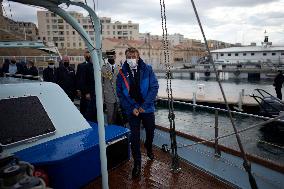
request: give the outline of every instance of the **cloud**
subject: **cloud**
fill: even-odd
[[[225,41],[233,43],[240,42],[250,43],[250,41],[258,42],[262,41],[264,30],[268,30],[271,37],[277,41],[284,41],[283,28],[284,19],[284,14],[282,10],[284,6],[284,0],[213,0],[196,0],[195,3],[203,26],[206,33],[207,38]],[[96,12],[101,16],[111,17],[113,21],[118,21],[126,22],[130,20],[140,25],[140,32],[151,32],[151,34],[162,34],[160,1],[146,0],[106,0],[94,0],[96,3]],[[165,0],[166,10],[168,33],[180,33],[189,38],[195,38],[200,39],[202,38],[190,0]],[[9,1],[11,5],[13,17],[20,20],[36,22],[36,12],[39,8],[34,8]],[[86,16],[86,12],[74,7],[70,7],[66,10],[73,10],[83,12]],[[9,12],[8,1],[4,1],[5,12]],[[93,7],[93,0],[88,0],[88,5]]]

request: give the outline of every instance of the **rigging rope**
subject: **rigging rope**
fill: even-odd
[[[171,68],[169,60],[169,45],[167,35],[166,17],[165,6],[164,0],[160,0],[161,14],[162,29],[163,41],[163,52],[165,60],[166,69],[167,69],[166,73],[167,83],[168,106],[168,108],[169,112],[168,117],[170,124],[170,135],[171,145],[172,165],[172,170],[175,172],[179,171],[179,160],[177,152],[176,132],[175,129],[175,117],[173,103],[172,85],[171,81],[172,77]]]
[[[251,165],[247,158],[241,140],[234,122],[233,119],[228,103],[222,86],[220,80],[218,76],[217,70],[213,61],[212,58],[210,50],[208,46],[207,40],[201,24],[201,22],[198,15],[197,10],[195,6],[194,0],[191,0],[191,3],[193,7],[198,23],[206,46],[206,48],[209,54],[209,60],[213,67],[213,69],[216,75],[216,79],[219,85],[220,89],[222,93],[223,98],[227,108],[230,120],[232,124],[234,130],[236,134],[235,135],[240,149],[243,160],[244,160],[243,165],[247,173],[248,173],[250,185],[252,189],[257,189],[258,187],[254,177],[253,176],[251,170]]]

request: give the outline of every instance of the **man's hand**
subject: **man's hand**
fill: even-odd
[[[86,100],[91,100],[91,96],[90,93],[87,93],[85,96]]]
[[[138,116],[139,114],[139,110],[135,108],[134,110],[133,108],[133,115]]]
[[[140,113],[144,113],[146,111],[142,108],[140,106],[138,110],[139,112]]]

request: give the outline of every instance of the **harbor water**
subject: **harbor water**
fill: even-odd
[[[284,140],[276,134],[269,132],[266,127],[257,127],[240,134],[241,139],[244,145],[246,152],[252,155],[273,161],[275,163],[284,165]],[[176,108],[175,111],[176,119],[175,117],[176,130],[192,135],[205,139],[213,139],[215,135],[215,131],[214,127],[215,121],[215,112],[201,109],[194,110],[180,109]],[[191,80],[172,79],[172,85],[173,93],[174,97],[178,97],[186,99],[190,93],[196,92],[197,84],[204,84],[205,95],[209,95],[215,98],[221,98],[221,93],[217,81],[207,81],[201,80],[197,81]],[[243,80],[239,81],[230,80],[222,83],[226,96],[231,97],[235,97],[244,89],[245,95],[251,94],[255,88],[261,88],[274,95],[275,95],[275,91],[272,85],[273,81],[269,80],[263,81],[249,82]],[[238,130],[246,128],[255,124],[263,122],[263,119],[241,115],[233,115],[234,122]],[[219,136],[231,133],[233,132],[233,128],[227,114],[223,113],[219,113],[218,118],[219,132]],[[156,113],[156,124],[162,126],[169,127],[168,114],[168,110],[164,108],[158,107]],[[219,144],[238,150],[239,150],[235,136],[231,136],[220,140]],[[166,96],[166,88],[167,84],[166,79],[159,79],[159,96]]]

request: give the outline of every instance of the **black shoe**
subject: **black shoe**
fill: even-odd
[[[132,171],[132,178],[135,178],[140,176],[141,172],[141,165],[134,165],[134,167]]]
[[[147,155],[150,160],[154,160],[154,155],[152,151],[151,152],[147,152]]]

